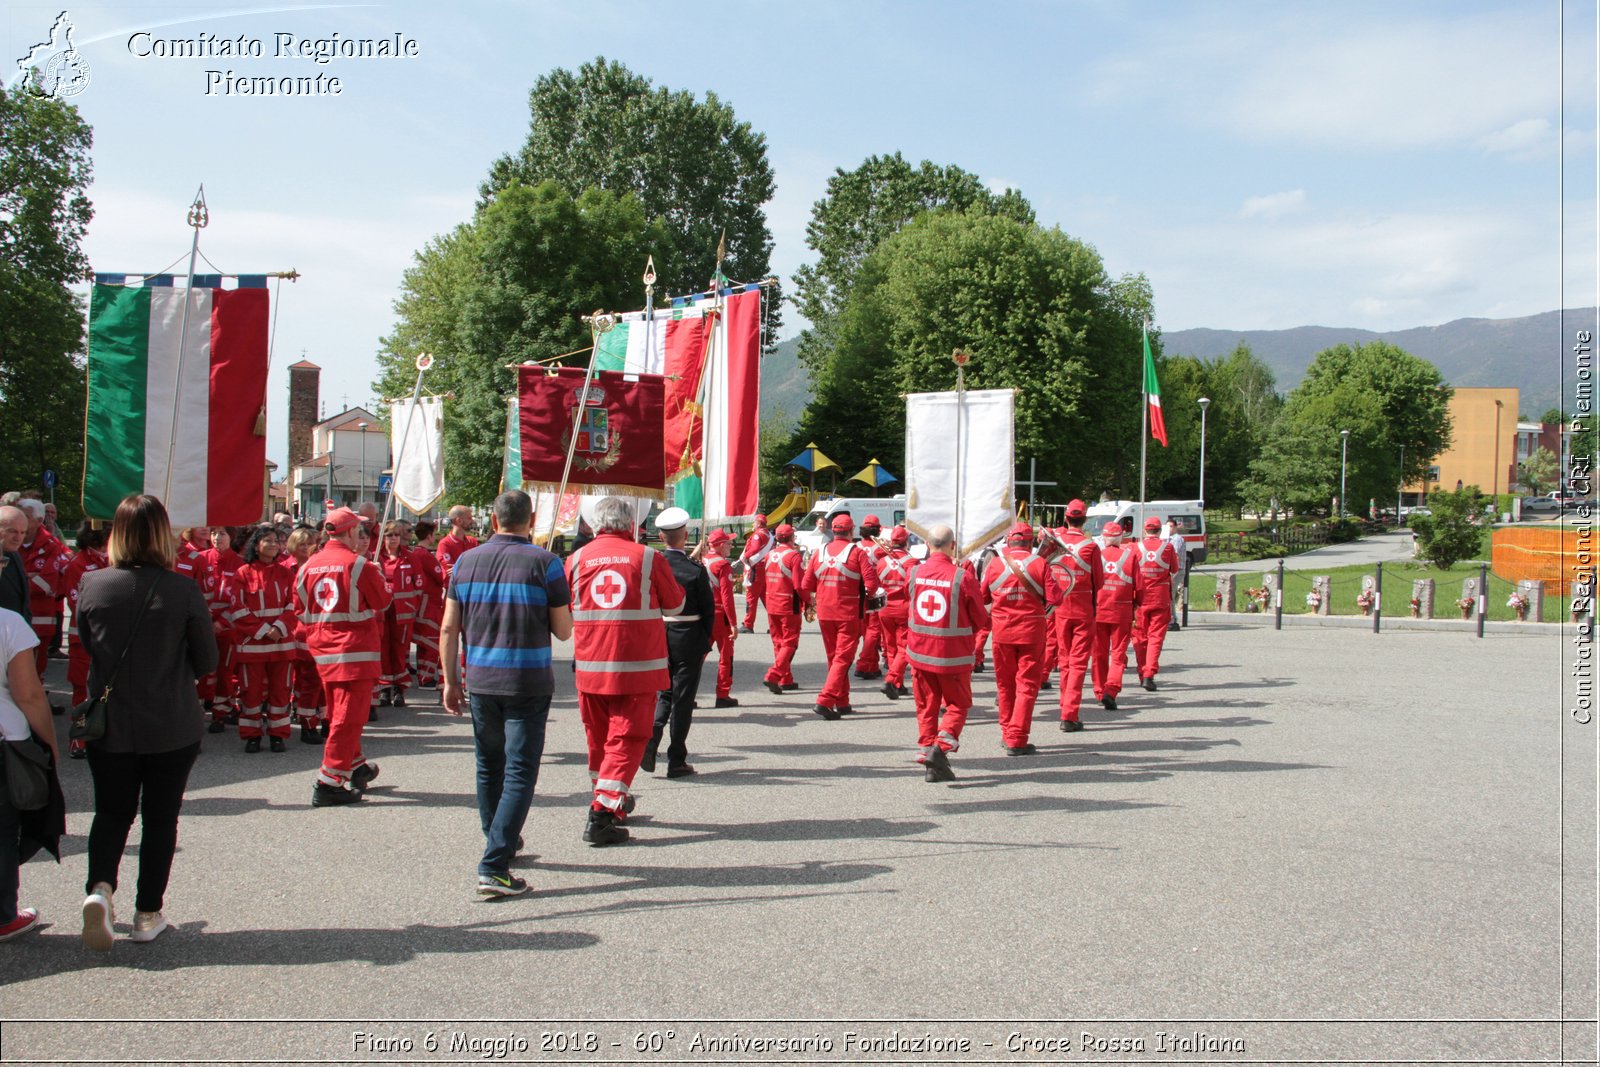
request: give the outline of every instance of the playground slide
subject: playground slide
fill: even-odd
[[[812,505],[810,493],[803,491],[789,493],[776,509],[767,515],[769,527],[775,527],[779,524],[809,511]]]

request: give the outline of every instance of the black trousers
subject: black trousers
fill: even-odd
[[[140,911],[161,911],[176,848],[178,819],[189,774],[200,748],[199,743],[159,754],[109,753],[91,745],[87,756],[94,785],[95,811],[89,834],[87,893],[100,881],[117,888],[119,868],[135,816],[141,817],[141,838],[135,908]]]
[[[654,727],[648,751],[655,754],[665,732],[668,738],[667,761],[669,769],[687,763],[687,741],[703,665],[710,648],[709,640],[698,625],[668,624],[667,635],[671,689],[659,691],[654,720]]]

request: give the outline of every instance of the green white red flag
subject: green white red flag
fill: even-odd
[[[1144,366],[1144,391],[1148,408],[1148,416],[1151,435],[1165,447],[1169,444],[1163,416],[1159,383],[1146,328],[1142,333]]]

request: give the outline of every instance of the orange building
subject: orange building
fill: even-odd
[[[1436,459],[1425,484],[1408,484],[1405,493],[1412,494],[1455,489],[1459,486],[1477,485],[1484,493],[1507,494],[1516,480],[1518,421],[1520,394],[1518,388],[1456,388],[1450,403],[1451,445]]]

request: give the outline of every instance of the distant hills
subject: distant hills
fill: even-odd
[[[1507,319],[1466,318],[1435,326],[1380,332],[1351,328],[1307,326],[1278,330],[1238,330],[1199,328],[1163,333],[1162,343],[1165,354],[1210,358],[1227,354],[1242,341],[1275,372],[1279,392],[1287,393],[1298,384],[1316,353],[1336,344],[1384,340],[1434,364],[1451,385],[1462,387],[1517,387],[1521,394],[1521,412],[1536,418],[1546,409],[1560,406],[1561,371],[1566,370],[1569,397],[1572,390],[1571,333],[1595,322],[1596,309],[1568,309],[1566,332],[1562,330],[1560,311]],[[762,409],[764,416],[780,409],[797,419],[810,400],[809,377],[797,359],[798,337],[780,343],[763,362]]]

